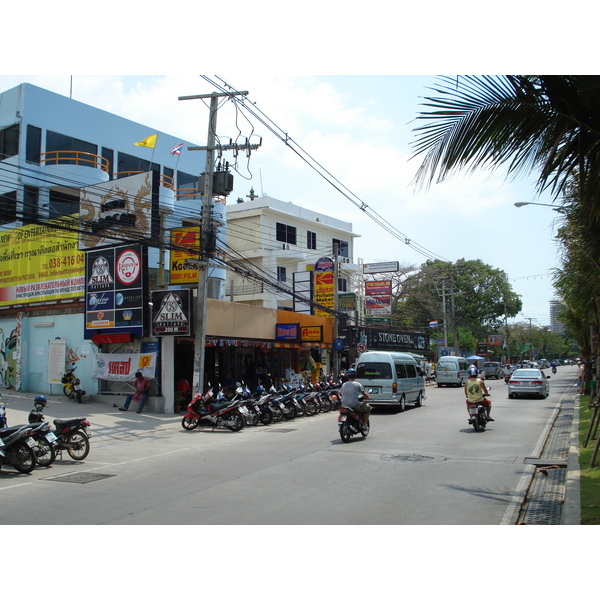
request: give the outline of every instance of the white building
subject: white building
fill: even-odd
[[[302,275],[313,269],[316,262],[323,257],[334,258],[337,250],[338,264],[338,292],[350,292],[355,290],[359,271],[354,256],[354,239],[360,235],[352,232],[352,224],[269,196],[250,201],[227,205],[227,262],[233,269],[227,272],[227,293],[230,300],[251,305],[282,310],[294,310],[294,299],[280,288],[293,290],[295,277],[298,282]],[[233,270],[237,266],[250,269],[263,275],[266,281],[271,281],[279,286],[278,290],[264,282],[248,279]]]

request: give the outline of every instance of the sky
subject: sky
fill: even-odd
[[[147,76],[59,75],[20,75],[0,76],[0,91],[26,81],[156,129],[205,146],[207,133],[208,105],[199,100],[180,102],[178,96],[216,92],[211,82],[226,82],[237,90],[248,92],[246,102],[270,127],[228,102],[219,110],[217,132],[224,140],[249,137],[252,144],[262,139],[260,149],[238,158],[230,204],[241,198],[247,201],[251,188],[260,196],[266,195],[350,222],[354,233],[361,235],[355,242],[354,255],[366,263],[395,261],[417,267],[433,255],[450,261],[478,259],[506,273],[514,291],[522,297],[523,311],[509,322],[524,321],[543,326],[549,325],[549,301],[555,297],[551,271],[559,266],[558,247],[554,239],[559,215],[548,206],[514,207],[515,202],[551,203],[551,197],[536,195],[534,176],[508,180],[504,167],[492,172],[458,173],[445,181],[423,189],[413,182],[422,158],[414,156],[416,116],[439,79],[434,76],[398,75],[274,75],[221,73],[207,81],[196,75]],[[399,240],[367,216],[358,206],[365,205],[397,230]],[[316,162],[327,171],[350,198],[341,193],[310,166]],[[268,129],[287,135],[308,163]],[[234,163],[233,153],[225,154],[224,159]],[[415,242],[426,252],[416,251]],[[205,168],[199,159],[199,172]]]

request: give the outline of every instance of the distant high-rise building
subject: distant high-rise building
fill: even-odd
[[[565,334],[565,325],[562,321],[558,320],[558,316],[565,308],[565,306],[560,299],[555,299],[550,301],[550,321],[551,331],[560,335]]]

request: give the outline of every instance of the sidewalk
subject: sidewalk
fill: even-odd
[[[120,411],[116,407],[86,399],[80,404],[75,401],[70,401],[63,395],[56,394],[52,395],[45,394],[49,403],[44,410],[45,417],[51,423],[56,419],[65,419],[82,416],[87,417],[91,425],[91,431],[94,441],[105,439],[120,439],[168,429],[175,429],[182,428],[180,424],[183,413],[169,415],[146,412],[138,414],[133,409],[126,412]],[[33,400],[37,394],[32,392],[19,392],[12,389],[0,389],[2,398],[0,401],[6,404],[8,426],[13,426],[28,423],[28,413],[34,408]],[[115,396],[115,403],[121,404],[122,398]]]

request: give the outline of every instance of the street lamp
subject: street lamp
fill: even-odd
[[[555,205],[539,203],[531,202],[518,202],[514,203],[514,206],[519,208],[523,206],[529,205],[544,206],[550,207],[555,211],[561,213],[565,213],[567,212],[565,208],[563,207],[556,207]]]

